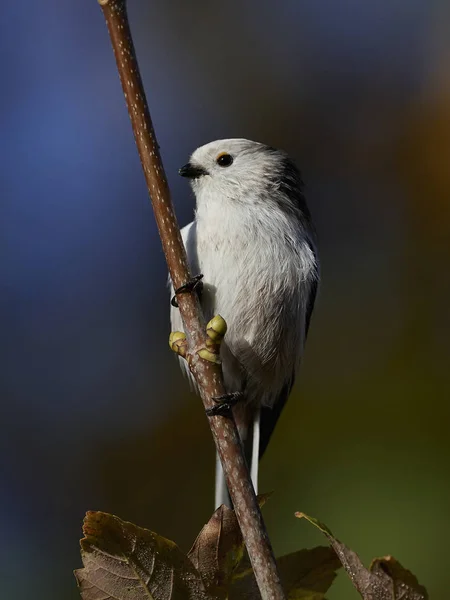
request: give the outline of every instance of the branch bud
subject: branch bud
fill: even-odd
[[[169,345],[172,351],[181,356],[186,358],[187,348],[187,344],[186,335],[182,332],[176,331],[171,333],[169,337]]]

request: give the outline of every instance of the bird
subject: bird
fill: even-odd
[[[220,350],[225,390],[232,398],[241,397],[232,408],[256,493],[259,461],[266,449],[277,421],[288,398],[300,366],[320,278],[320,268],[315,229],[304,195],[304,186],[300,171],[286,152],[259,142],[238,138],[216,140],[197,148],[178,174],[189,179],[196,199],[195,219],[181,230],[191,272],[197,274],[194,284],[203,276],[202,285],[199,294],[205,322],[218,313],[225,319],[228,329]],[[220,461],[216,456],[215,507],[231,504]],[[175,300],[170,307],[171,330],[184,331],[181,317]],[[179,357],[182,368],[196,391],[196,385],[185,360]]]

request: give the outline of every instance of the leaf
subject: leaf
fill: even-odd
[[[207,593],[221,599],[240,600],[257,600],[261,597],[243,541],[237,519],[233,510],[223,505],[215,511],[210,520],[202,529],[188,555],[193,564],[200,573]],[[289,600],[323,600],[325,594],[336,576],[336,571],[340,566],[340,562],[334,551],[327,547],[320,547],[310,550],[303,550],[278,558],[279,573]],[[261,507],[270,495],[266,494],[258,496],[258,501]]]
[[[341,565],[336,553],[330,548],[322,546],[316,548],[306,549],[283,556],[277,559],[278,568],[283,586],[286,593],[287,600],[323,600],[324,596],[336,577],[336,571]],[[257,584],[247,555],[240,565],[230,589],[229,596],[230,600],[255,600],[260,598]]]
[[[85,567],[74,572],[83,600],[205,600],[211,597],[206,594],[199,574],[188,558],[179,549],[175,543],[147,530],[136,526],[107,513],[90,511],[86,515],[83,526],[84,538],[80,541],[82,560]]]
[[[374,559],[369,570],[363,564],[358,555],[334,537],[330,530],[323,524],[314,518],[299,512],[296,516],[307,520],[325,534],[363,600],[428,600],[428,595],[424,587],[419,584],[415,576],[403,567],[400,563],[390,556]]]
[[[340,563],[334,551],[327,547],[323,547],[319,546],[311,549],[305,549],[280,557],[278,560],[282,582],[290,599],[305,598],[313,598],[318,600],[322,599],[337,575],[336,571],[341,567]]]
[[[260,508],[262,508],[271,497],[273,495],[273,491],[269,491],[271,492],[261,493],[257,495],[257,500]]]
[[[318,547],[310,549],[304,549],[278,558],[277,562],[280,575],[288,600],[324,600],[324,595],[331,585],[336,576],[336,571],[341,565],[336,553],[330,547]],[[261,598],[258,589],[247,555],[240,565],[230,589],[229,600],[253,600]]]
[[[405,600],[410,598],[412,600],[427,600],[428,596],[426,589],[420,585],[416,577],[410,571],[406,569],[392,556],[388,556],[381,558],[377,558],[373,560],[370,566],[370,570],[373,574],[386,575],[392,580],[394,594],[393,597],[397,600]]]
[[[234,511],[222,504],[213,514],[211,518],[201,531],[188,554],[189,558],[200,574],[207,592],[219,598],[226,598],[228,594],[228,588],[235,574],[237,568],[244,555],[245,547],[239,525]],[[272,492],[257,495],[258,504],[261,508],[271,496]],[[252,570],[249,563],[248,568]]]
[[[228,586],[231,580],[233,572],[243,557],[244,545],[241,532],[234,511],[223,504],[213,514],[210,520],[202,529],[188,554],[189,558],[200,574],[206,590],[220,598],[226,598]]]

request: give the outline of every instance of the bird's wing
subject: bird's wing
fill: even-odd
[[[317,277],[312,280],[306,308],[305,323],[305,343],[306,341],[309,329],[311,317],[314,308],[315,300],[317,295],[318,285],[319,281]]]
[[[243,407],[237,406],[235,410],[235,417],[243,442],[245,456],[250,472],[255,492],[258,493],[258,469],[259,461],[267,447],[274,429],[289,396],[295,380],[295,371],[293,371],[290,379],[287,380],[273,406],[253,406]],[[232,507],[220,461],[217,454],[216,464],[215,509],[222,504]],[[309,293],[306,305],[304,326],[305,330],[304,343],[308,332],[318,286],[318,277],[314,276],[310,283]]]
[[[260,410],[259,427],[260,444],[259,447],[259,459],[262,457],[267,447],[277,422],[286,403],[295,381],[295,370],[294,370],[282,389],[278,397],[272,407],[262,406]],[[305,344],[308,332],[312,313],[317,293],[318,285],[318,275],[311,280],[309,294],[307,299],[305,315],[305,331],[304,342]],[[253,457],[252,462],[257,459]]]
[[[183,227],[181,231],[182,238],[185,246],[191,273],[195,274],[199,273],[198,259],[196,243],[196,223],[194,221]],[[171,331],[184,331],[183,323],[181,317],[179,309],[174,307],[171,305],[170,313]],[[192,391],[199,392],[195,381],[188,367],[186,360],[181,357],[178,357],[179,362],[182,372],[188,379]],[[171,298],[173,297],[174,293],[173,286],[169,276],[169,283]]]

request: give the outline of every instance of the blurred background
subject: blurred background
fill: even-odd
[[[196,147],[219,137],[247,137],[286,149],[302,168],[308,201],[319,232],[323,282],[313,319],[302,372],[261,466],[261,491],[276,490],[264,511],[277,555],[325,542],[317,531],[292,516],[299,509],[320,518],[368,563],[373,556],[392,554],[414,572],[435,599],[449,594],[450,576],[448,554],[450,490],[449,260],[450,208],[450,5],[443,0],[382,0],[375,2],[308,0],[231,0],[226,3],[129,0],[129,10],[141,69],[180,224],[193,219],[193,197],[177,171]],[[0,96],[1,357],[0,562],[3,599],[78,599],[72,569],[81,566],[78,541],[86,509],[106,510],[173,539],[186,551],[213,509],[214,450],[199,401],[191,395],[166,342],[169,331],[165,264],[101,11],[96,2],[26,1],[4,4],[0,26],[2,89]],[[359,597],[343,575],[328,594],[330,600],[350,600]]]

